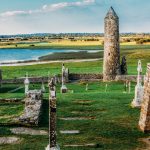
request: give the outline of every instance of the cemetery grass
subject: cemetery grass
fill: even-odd
[[[138,123],[140,112],[140,110],[131,108],[130,105],[134,95],[134,91],[135,83],[131,83],[131,93],[123,93],[124,89],[123,83],[119,82],[112,82],[108,83],[107,93],[105,90],[105,83],[101,82],[89,82],[89,90],[85,92],[85,82],[78,82],[76,83],[70,83],[66,85],[69,89],[69,93],[65,94],[64,95],[60,94],[60,85],[57,86],[57,139],[60,146],[62,150],[83,150],[87,149],[94,150],[98,149],[101,150],[109,149],[114,150],[133,150],[137,148],[145,148],[145,144],[140,142],[139,139],[141,138],[150,136],[150,134],[145,134],[138,130]],[[22,142],[20,144],[8,145],[0,145],[0,149],[5,150],[41,150],[48,145],[48,136],[47,136],[16,135],[22,138]],[[4,123],[6,124],[11,121],[11,117],[13,118],[20,115],[22,112],[25,104],[19,103],[20,104],[10,103],[11,104],[0,103],[0,123]],[[48,87],[46,87],[46,92],[44,95],[44,99],[43,106],[40,123],[39,127],[32,127],[35,129],[41,129],[48,130]],[[17,127],[17,125],[9,126],[4,125],[0,124],[0,136],[14,136],[9,129],[13,127]],[[65,147],[65,145],[84,144],[89,144],[91,143],[95,144],[95,147],[81,147],[77,148],[69,147]],[[79,130],[81,133],[73,135],[64,134],[60,134],[59,130]],[[90,119],[84,120],[73,120],[67,121],[59,119],[61,118],[66,118],[69,117],[84,117]],[[11,94],[8,96],[13,98],[19,94],[23,94],[24,88]],[[41,84],[35,84],[31,86],[31,89],[36,88],[40,88]],[[9,116],[9,118],[2,119],[3,116]],[[4,85],[7,87],[11,87],[11,85]],[[73,89],[74,93],[71,92]],[[1,93],[0,97],[2,97]],[[22,95],[22,99],[24,96]]]

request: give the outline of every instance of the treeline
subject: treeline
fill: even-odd
[[[136,44],[140,44],[149,43],[150,42],[150,38],[124,38],[126,39],[121,39],[121,43],[126,42],[136,42]]]

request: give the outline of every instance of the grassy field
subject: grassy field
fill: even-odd
[[[62,150],[83,150],[87,149],[94,150],[104,150],[108,149],[115,150],[133,150],[137,148],[141,148],[145,149],[144,143],[140,142],[139,139],[144,137],[148,137],[150,134],[144,134],[138,130],[138,126],[139,114],[140,110],[131,108],[130,104],[133,98],[134,92],[134,88],[135,84],[132,82],[131,93],[124,93],[124,87],[123,83],[117,83],[113,82],[108,84],[108,89],[105,93],[105,83],[99,82],[89,83],[89,90],[85,92],[85,85],[80,83],[73,83],[67,84],[68,89],[74,91],[74,93],[69,93],[63,95],[59,93],[60,85],[57,85],[57,135],[57,139],[60,146]],[[48,136],[40,136],[22,135],[18,135],[18,137],[24,138],[20,144],[10,145],[6,145],[0,146],[0,150],[43,150],[48,143]],[[23,109],[23,103],[0,103],[0,123],[5,123],[10,122],[13,117],[19,116]],[[48,130],[48,93],[44,93],[44,97],[43,112],[41,118],[40,125],[37,129],[43,129]],[[14,135],[8,130],[13,126],[6,126],[0,125],[0,136],[10,136]],[[76,148],[69,147],[65,147],[65,145],[76,144],[88,144],[93,143],[97,145],[95,148],[82,147]],[[66,121],[59,119],[63,117],[84,117],[91,118],[93,119],[83,120]],[[59,130],[79,130],[81,133],[74,135],[60,134]],[[18,95],[23,98],[23,93],[24,89],[11,93],[10,92],[9,97],[15,97]],[[5,85],[5,94],[12,89],[10,85]],[[34,88],[40,88],[41,85],[31,85],[31,89]],[[0,97],[4,97],[1,92]],[[22,85],[16,85],[14,88]]]
[[[89,90],[85,92],[85,85],[82,83],[76,82],[78,83],[71,83],[67,84],[68,89],[74,91],[74,93],[60,94],[60,85],[57,85],[57,126],[58,142],[62,150],[87,150],[85,149],[94,150],[130,150],[145,149],[146,145],[139,140],[150,136],[150,134],[145,134],[138,130],[138,123],[140,110],[131,108],[130,104],[134,96],[135,83],[132,82],[131,93],[124,93],[124,83],[118,82],[112,82],[108,83],[108,89],[105,93],[105,83],[101,82],[97,82],[89,83]],[[49,71],[51,75],[61,73],[61,63],[51,63],[49,64],[34,65],[28,66],[6,67],[1,67],[3,74],[3,79],[24,77],[27,71],[30,76],[47,76]],[[146,65],[150,60],[150,45],[144,45],[139,46],[133,45],[127,45],[125,46],[121,46],[121,56],[126,55],[128,67],[128,74],[137,75],[137,61],[141,58],[144,75],[146,71]],[[15,103],[8,103],[0,102],[0,136],[13,136],[9,129],[18,126],[5,125],[3,124],[12,123],[14,118],[18,116],[23,112],[24,106],[21,102]],[[46,136],[16,135],[22,138],[22,142],[20,144],[8,145],[0,145],[0,150],[42,150],[48,145],[48,136]],[[91,62],[78,62],[66,63],[65,66],[69,68],[71,73],[102,73],[102,60]],[[22,84],[4,84],[0,89],[0,98],[24,98],[24,89]],[[44,101],[40,124],[36,129],[41,129],[48,130],[48,88],[46,84],[46,92],[44,95]],[[76,144],[88,144],[93,143],[97,145],[93,148],[81,147],[79,148],[65,147],[65,145]],[[79,130],[80,133],[76,135],[70,135],[60,134],[59,130]],[[59,118],[65,118],[66,117],[84,117],[89,118],[86,120],[74,120],[66,121]],[[38,84],[32,84],[29,89],[40,89],[42,85]],[[13,93],[9,92],[19,87],[23,87],[21,89]],[[103,58],[102,52],[99,57]]]
[[[23,49],[23,48],[30,49],[61,49],[78,49],[82,50],[87,49],[91,50],[93,49],[97,50],[98,49],[103,49],[103,39],[99,40],[101,41],[78,41],[62,40],[58,40],[41,42],[39,41],[22,42],[8,42],[0,43],[0,49],[10,48],[14,48]],[[121,46],[123,47],[130,46],[135,46],[135,47],[139,46],[143,47],[144,46],[150,45],[150,43],[146,43],[138,45],[136,42],[121,42]]]
[[[29,74],[29,76],[47,76],[49,71],[50,75],[52,75],[56,74],[61,73],[61,68],[62,64],[60,63],[51,63],[49,64],[42,64],[27,66],[17,66],[5,67],[1,67],[3,72],[3,79],[13,78],[24,77],[27,71]],[[142,62],[143,71],[143,74],[145,74],[146,70],[146,66],[149,61],[150,63],[150,50],[148,49],[144,49],[142,50],[122,50],[121,52],[121,56],[126,55],[127,58],[128,72],[129,75],[136,75],[137,73],[137,63],[140,58]],[[100,61],[88,62],[75,62],[65,63],[65,66],[69,68],[71,73],[102,73],[103,65],[103,60],[98,60]],[[102,56],[101,54],[100,56]]]

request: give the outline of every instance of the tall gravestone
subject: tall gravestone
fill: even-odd
[[[110,81],[115,79],[116,75],[119,75],[120,73],[120,52],[119,35],[119,18],[113,8],[111,7],[106,16],[104,20],[105,24],[105,29],[104,46],[104,53],[103,70],[103,81]]]
[[[51,78],[50,82],[49,83],[49,94],[50,92],[49,99],[49,144],[46,148],[46,150],[60,150],[60,149],[56,142],[56,91],[54,78]]]
[[[66,77],[65,79],[66,76],[65,77],[66,74],[66,69],[63,63],[62,65],[62,80],[61,93],[67,93],[67,89],[68,90],[65,84],[66,80]]]
[[[131,105],[133,106],[131,107],[140,107],[141,105],[141,103],[143,99],[143,93],[142,78],[142,74],[141,76],[142,70],[142,65],[140,59],[138,62],[137,72],[138,70],[137,83],[135,87],[135,96],[133,100]]]
[[[144,132],[149,132],[150,130],[150,64],[148,64],[147,67],[147,71],[144,81],[144,95],[141,107],[141,112],[140,116],[139,125],[140,129]]]
[[[26,73],[26,77],[24,81],[25,89],[25,94],[26,96],[29,90],[29,86],[30,82],[28,77],[28,73]]]

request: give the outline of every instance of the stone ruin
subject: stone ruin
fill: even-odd
[[[105,25],[104,24],[105,28],[104,45],[104,52],[103,69],[103,81],[108,81],[115,80],[116,76],[119,75],[126,75],[127,73],[127,68],[126,57],[124,56],[122,57],[122,61],[120,66],[120,51],[119,34],[119,18],[113,8],[111,7],[106,16],[104,21]]]
[[[148,64],[147,67],[147,71],[144,81],[144,95],[143,100],[141,106],[141,112],[140,116],[139,125],[140,129],[144,132],[149,132],[150,130],[150,64]]]
[[[27,95],[25,99],[25,108],[23,113],[17,120],[20,124],[27,125],[38,125],[39,121],[39,117],[41,112],[42,103],[42,99],[43,95],[41,90],[31,90],[27,92]]]
[[[105,28],[104,45],[104,54],[103,71],[103,80],[106,81],[114,80],[116,75],[120,74],[120,53],[119,36],[119,18],[113,8],[111,7],[106,16],[104,21],[105,23]]]

